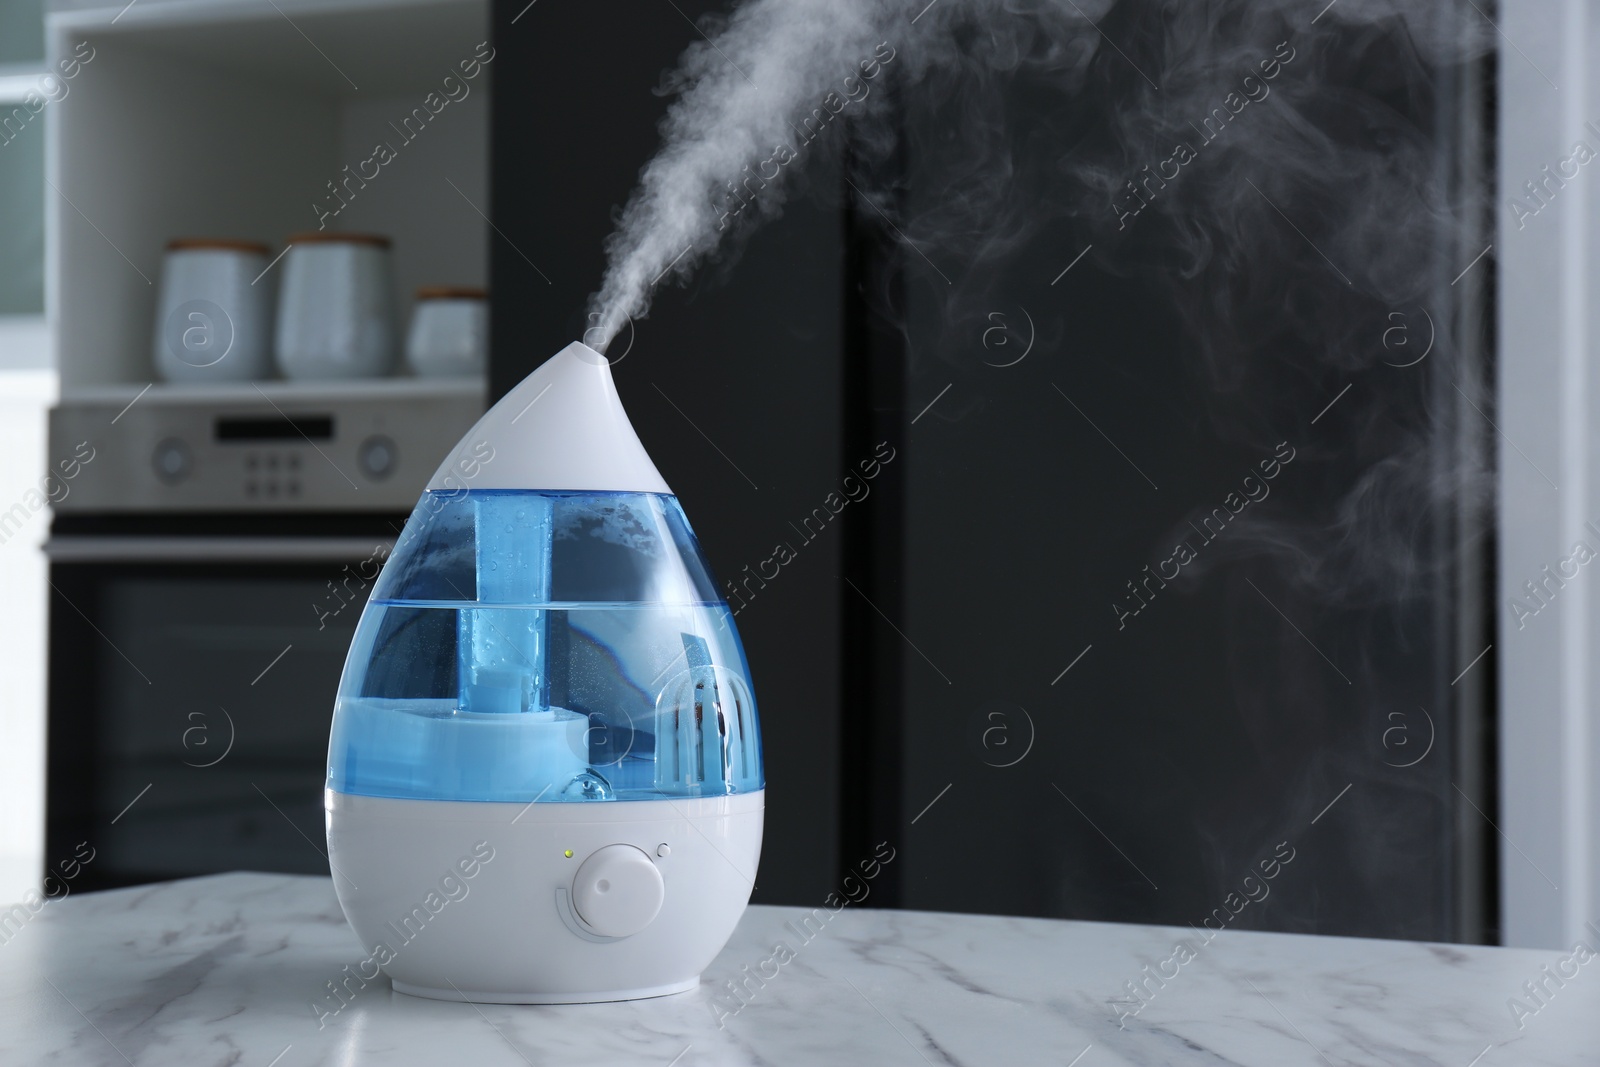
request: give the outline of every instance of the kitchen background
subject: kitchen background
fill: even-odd
[[[1588,17],[1575,3],[1507,3],[1480,15],[1521,48],[1497,54],[1485,23],[1441,21],[1454,47],[1421,48],[1397,25],[1308,6],[1277,90],[1193,166],[1195,185],[1108,191],[1102,218],[1049,210],[1051,153],[1102,160],[1155,44],[1138,6],[1113,8],[1099,29],[1125,46],[1084,57],[1083,107],[1067,108],[1048,80],[900,85],[887,61],[878,124],[839,122],[795,177],[802,191],[737,251],[664,292],[609,350],[629,413],[723,579],[741,583],[740,622],[759,696],[770,790],[757,902],[817,904],[879,840],[900,850],[872,891],[879,906],[1169,923],[1200,922],[1264,859],[1294,855],[1270,893],[1234,921],[1255,929],[1554,945],[1596,909],[1600,870],[1592,840],[1600,734],[1589,728],[1591,599],[1567,562],[1590,514],[1586,175],[1548,180],[1582,132]],[[482,407],[583,331],[616,214],[659,142],[663,73],[716,22],[721,4],[193,0],[27,3],[0,2],[0,563],[5,579],[0,897],[20,896],[50,857],[96,843],[82,886],[103,887],[238,868],[323,872],[321,794],[331,697],[366,587],[434,465]],[[277,330],[328,331],[319,294],[346,276],[395,322],[396,372],[378,378],[348,344],[223,382],[182,338],[220,269],[183,276],[181,237],[264,244],[202,249],[231,263],[237,291],[284,308]],[[1343,294],[1323,236],[1385,167],[1411,170],[1460,220],[1394,233],[1407,274],[1386,299]],[[980,234],[963,225],[973,143],[948,131],[993,128],[1023,190]],[[1330,102],[1324,176],[1273,139],[1269,108],[1311,89]],[[1213,204],[1226,177],[1237,245],[1194,274],[1180,195]],[[488,344],[473,341],[473,288],[491,290]],[[465,307],[437,336],[406,330],[447,304]],[[384,235],[387,245],[285,239],[305,232]],[[317,257],[368,264],[318,276]],[[1249,310],[1233,318],[1215,310],[1219,290]],[[773,577],[775,545],[796,550]]]

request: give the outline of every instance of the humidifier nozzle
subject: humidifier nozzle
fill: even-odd
[[[581,342],[573,342],[549,359],[496,403],[480,420],[439,467],[428,487],[429,491],[490,490],[672,493],[633,430],[620,400],[606,356]]]

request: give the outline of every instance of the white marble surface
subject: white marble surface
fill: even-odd
[[[0,946],[0,1064],[292,1067],[311,1064],[364,1065],[677,1064],[860,1064],[1253,1065],[1372,1064],[1495,1067],[1600,1064],[1600,960],[1589,961],[1518,1028],[1506,1002],[1567,954],[1238,932],[1218,934],[1121,1029],[1113,1002],[1146,963],[1154,967],[1194,930],[844,908],[806,943],[788,927],[803,911],[754,906],[698,991],[657,1000],[597,1006],[517,1007],[440,1003],[397,995],[379,978],[320,1030],[310,1003],[362,953],[325,878],[234,874],[70,898],[50,904]],[[717,1020],[714,996],[721,982],[762,966],[780,940],[796,952],[737,1013]]]

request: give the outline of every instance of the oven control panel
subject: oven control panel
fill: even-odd
[[[66,394],[50,414],[51,502],[57,512],[410,511],[438,466],[487,408],[482,381],[397,380],[316,385],[282,382],[247,383],[240,391],[166,386]]]

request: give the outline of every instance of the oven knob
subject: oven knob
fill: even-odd
[[[625,937],[636,933],[648,926],[660,911],[664,897],[664,882],[659,870],[644,851],[631,845],[613,844],[600,849],[586,859],[575,876],[572,891],[574,908],[584,923],[598,934],[613,937]]]
[[[397,446],[392,440],[384,436],[379,435],[368,437],[361,445],[358,452],[358,461],[363,471],[371,478],[381,480],[391,475],[398,460]]]
[[[157,477],[166,484],[176,484],[188,476],[192,470],[192,461],[191,454],[186,444],[179,438],[165,438],[156,445],[152,458],[152,466]]]

